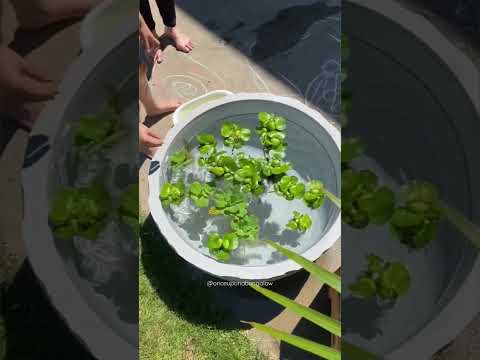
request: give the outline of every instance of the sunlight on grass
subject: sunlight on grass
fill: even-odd
[[[266,360],[266,358],[256,350],[254,344],[241,332],[237,330],[222,330],[203,324],[193,324],[184,319],[180,315],[169,309],[159,297],[145,273],[142,265],[140,262],[139,281],[139,312],[140,360],[252,360]],[[192,298],[191,301],[202,301],[202,299]]]

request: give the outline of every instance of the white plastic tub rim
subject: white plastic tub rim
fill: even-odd
[[[414,359],[429,359],[440,349],[455,339],[456,337],[480,311],[480,289],[479,285],[480,269],[480,260],[478,256],[470,269],[466,270],[467,274],[463,283],[456,293],[450,300],[439,312],[435,318],[416,334],[388,353],[383,356],[387,359],[397,360]],[[408,31],[435,53],[455,76],[476,108],[480,113],[480,73],[473,63],[428,21],[424,17],[409,10],[397,2],[390,0],[379,1],[373,0],[348,0],[353,4],[375,12],[397,24]],[[480,175],[478,169],[472,168],[471,176],[472,184],[479,183]],[[461,135],[473,138],[475,134],[468,134],[468,129]],[[473,209],[473,214],[478,216],[478,207]],[[472,190],[474,200],[476,195]]]
[[[65,261],[58,252],[48,221],[49,203],[49,176],[53,159],[53,144],[62,133],[63,129],[64,115],[79,90],[92,75],[99,64],[113,51],[134,36],[132,29],[125,27],[102,46],[85,49],[68,69],[59,87],[59,93],[55,100],[43,110],[30,135],[48,135],[51,147],[38,161],[23,171],[22,178],[24,205],[23,237],[30,263],[52,304],[59,312],[68,327],[80,340],[96,359],[123,359],[128,360],[136,358],[138,354],[138,346],[131,343],[112,329],[105,319],[98,314],[73,281],[67,271]]]
[[[243,266],[219,262],[196,251],[179,236],[171,224],[167,214],[162,206],[159,196],[160,190],[160,182],[166,173],[166,160],[171,151],[170,146],[183,129],[202,114],[230,103],[252,100],[257,100],[278,103],[292,108],[301,111],[312,119],[326,132],[333,142],[339,161],[341,139],[339,130],[321,114],[295,99],[262,93],[240,93],[225,96],[213,101],[204,104],[192,110],[190,114],[189,119],[174,126],[167,135],[162,146],[153,157],[149,177],[149,195],[148,200],[152,216],[164,238],[179,256],[196,267],[214,276],[234,281],[243,280],[263,280],[280,278],[299,270],[300,266],[289,259],[275,264],[259,266]],[[322,238],[301,255],[312,261],[316,260],[340,238],[341,226],[340,211],[337,211]],[[341,179],[340,164],[334,173],[337,183],[337,188],[334,192],[339,193]]]

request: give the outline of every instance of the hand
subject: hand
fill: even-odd
[[[162,61],[162,52],[160,49],[160,42],[148,27],[144,21],[141,15],[139,17],[140,21],[139,30],[139,39],[141,44],[147,53],[151,58],[154,62],[159,63]]]
[[[27,102],[34,102],[50,100],[57,94],[57,90],[55,84],[50,80],[46,78],[43,74],[12,50],[6,47],[0,47],[0,106],[4,109],[14,105],[23,104]]]
[[[163,145],[163,140],[156,134],[152,130],[142,123],[139,123],[139,141],[140,151],[149,157],[152,157],[159,146]]]

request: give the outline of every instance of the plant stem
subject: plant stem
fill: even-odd
[[[340,199],[332,193],[325,189],[325,196],[331,200],[337,207],[341,209],[341,199]]]
[[[478,248],[480,249],[480,228],[475,224],[468,220],[465,216],[455,209],[449,206],[440,200],[439,205],[445,216],[458,230]]]

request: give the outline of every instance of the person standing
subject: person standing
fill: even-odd
[[[166,37],[172,41],[175,48],[179,51],[187,53],[191,52],[193,49],[193,44],[190,38],[178,30],[176,22],[175,0],[155,0],[165,27],[164,33],[161,37]],[[140,12],[146,24],[151,31],[155,32],[156,25],[152,15],[150,4],[150,0],[140,0]]]

